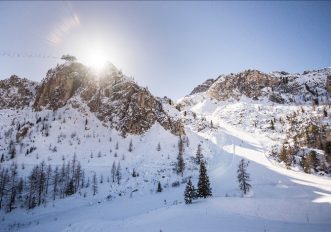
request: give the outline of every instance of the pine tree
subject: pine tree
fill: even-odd
[[[186,142],[186,146],[189,147],[190,143],[189,139],[190,138],[186,137],[186,141],[184,142]]]
[[[180,136],[178,144],[178,150],[177,163],[176,170],[177,174],[181,174],[183,177],[184,170],[185,168],[185,164],[183,156],[184,154],[184,146],[182,138]]]
[[[275,121],[271,120],[271,124],[270,129],[273,130],[275,129],[274,122]]]
[[[195,160],[196,164],[200,165],[201,160],[203,160],[203,154],[202,153],[201,144],[199,144],[197,150]]]
[[[96,195],[98,191],[98,183],[96,173],[94,173],[92,180],[92,189],[93,195]]]
[[[133,146],[132,139],[131,139],[129,144],[129,148],[128,151],[131,152],[132,152],[133,148]]]
[[[121,178],[122,178],[121,169],[120,163],[119,161],[116,169],[116,179],[118,184],[120,184]]]
[[[10,157],[10,159],[14,159],[16,156],[16,150],[15,145],[12,139],[9,144],[8,150]]]
[[[184,196],[185,204],[191,204],[193,199],[197,198],[196,197],[196,191],[194,186],[191,181],[191,180],[190,178],[187,184],[185,189]]]
[[[161,185],[160,180],[158,183],[157,192],[162,192],[163,190],[162,186]]]
[[[27,205],[28,209],[34,208],[37,204],[36,200],[37,194],[36,195],[37,188],[37,184],[38,180],[37,175],[39,171],[39,167],[38,165],[34,167],[30,174],[28,178],[28,194]]]
[[[244,158],[243,160],[242,158],[241,160],[238,167],[237,174],[238,174],[237,176],[240,190],[242,191],[244,195],[248,193],[251,188],[251,185],[249,184],[250,178],[249,174],[247,173],[247,169],[249,162],[245,162]]]
[[[157,146],[157,151],[161,151],[161,146],[159,142]]]
[[[116,168],[115,161],[113,161],[112,168],[111,167],[111,172],[112,182],[115,183],[116,172]]]
[[[44,194],[44,192],[46,180],[45,165],[46,165],[44,161],[40,164],[40,168],[38,174],[37,172],[38,184],[38,206],[42,204],[45,199]]]
[[[59,176],[59,171],[57,165],[54,171],[53,180],[52,178],[53,184],[52,182],[53,186],[53,200],[55,200],[58,192],[58,188]]]
[[[9,176],[9,172],[7,168],[2,168],[0,172],[0,210],[3,206],[3,202],[6,195],[6,187],[9,182],[10,177]]]
[[[200,163],[200,171],[198,183],[198,196],[202,198],[206,198],[212,196],[212,190],[210,186],[209,178],[207,172],[206,165],[205,167],[205,162],[203,159]]]
[[[7,184],[9,184],[8,193],[7,212],[11,212],[16,206],[17,185],[17,165],[13,163],[10,167],[10,183]]]
[[[68,184],[65,191],[66,196],[69,196],[75,193],[74,186],[74,184],[73,179],[71,179]]]
[[[48,189],[50,184],[50,180],[52,173],[52,169],[50,163],[47,168],[46,175],[46,184],[45,182],[46,188],[46,194],[48,193]]]
[[[324,117],[327,117],[328,115],[328,113],[325,107],[324,106],[323,111]]]

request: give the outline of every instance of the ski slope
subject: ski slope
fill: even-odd
[[[331,179],[285,169],[266,158],[264,145],[270,143],[268,139],[256,134],[248,133],[237,129],[222,121],[218,121],[216,129],[196,133],[187,128],[187,134],[193,144],[202,139],[208,139],[210,151],[206,151],[208,159],[208,168],[213,190],[213,198],[195,201],[192,205],[184,205],[183,200],[183,193],[185,185],[175,188],[167,188],[161,193],[152,192],[141,195],[127,196],[108,201],[101,197],[94,197],[73,199],[75,196],[57,202],[55,206],[40,207],[30,212],[22,211],[12,214],[6,215],[5,222],[12,225],[18,221],[24,225],[18,228],[13,225],[13,231],[70,231],[74,232],[93,231],[99,232],[104,231],[184,231],[303,231],[331,231]],[[242,157],[250,161],[248,169],[251,176],[253,189],[248,196],[242,197],[236,181],[236,174],[238,163]],[[197,184],[197,176],[194,176],[193,183]]]

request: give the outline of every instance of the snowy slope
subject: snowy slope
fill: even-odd
[[[219,120],[223,120],[231,125],[249,132],[270,138],[271,142],[264,145],[269,156],[278,161],[283,162],[279,157],[283,146],[289,151],[289,161],[280,165],[290,168],[320,175],[331,174],[331,127],[330,95],[329,91],[331,75],[331,68],[320,69],[322,70],[306,71],[301,74],[291,74],[284,72],[275,72],[267,74],[254,70],[247,70],[237,74],[223,75],[216,79],[206,90],[190,95],[178,100],[176,107],[180,108],[184,123],[191,126],[197,131],[214,128]],[[316,163],[313,168],[308,167],[306,160],[310,158],[311,154],[316,155]]]
[[[29,107],[18,110],[11,108],[0,109],[0,154],[8,154],[8,146],[11,140],[15,141],[16,153],[14,159],[6,159],[0,167],[9,167],[12,162],[17,162],[19,175],[27,175],[36,164],[44,161],[48,164],[60,167],[64,161],[70,161],[75,155],[85,171],[86,177],[91,179],[95,173],[98,179],[98,191],[96,195],[92,194],[91,187],[81,189],[78,193],[63,199],[48,199],[47,203],[33,209],[27,210],[19,207],[9,214],[0,209],[0,231],[167,231],[331,231],[331,179],[325,172],[306,174],[298,165],[288,169],[269,154],[275,145],[279,145],[288,140],[289,135],[297,133],[311,122],[317,120],[325,125],[330,124],[330,119],[323,114],[325,105],[313,106],[298,95],[296,103],[279,104],[269,100],[268,95],[262,96],[257,100],[244,96],[222,100],[216,99],[207,94],[212,86],[225,80],[224,76],[214,81],[208,81],[192,95],[179,100],[176,108],[169,98],[156,98],[161,105],[160,110],[168,117],[183,124],[186,133],[182,136],[185,148],[184,159],[186,164],[183,176],[179,175],[174,171],[178,149],[178,137],[155,119],[153,125],[146,125],[147,130],[140,134],[127,133],[125,137],[108,122],[100,119],[78,95],[73,96],[65,105],[53,111],[46,108],[40,111],[36,111]],[[186,180],[191,177],[194,184],[198,182],[199,168],[192,160],[200,143],[205,157],[213,191],[213,198],[195,200],[192,205],[184,205],[183,194]],[[250,161],[248,171],[251,177],[252,191],[243,197],[237,182],[237,167],[242,158]],[[321,72],[310,72],[296,76],[295,81],[302,80],[310,75],[315,78],[311,84],[316,90],[326,78],[325,73],[331,70],[327,69]],[[110,179],[111,166],[114,162],[121,165],[122,175],[121,184],[113,183]],[[298,124],[294,126],[279,117],[285,118],[295,113]],[[321,89],[321,102],[326,102],[328,94]],[[156,193],[157,185],[159,180],[164,190],[160,193]],[[276,118],[274,131],[270,129],[270,120]],[[272,73],[273,77],[291,76],[290,74]],[[282,96],[286,100],[294,97],[285,92]],[[132,177],[133,169],[140,176]],[[309,83],[309,77],[300,84]],[[311,93],[305,90],[307,100]],[[132,151],[128,151],[131,142],[133,146]],[[105,109],[109,99],[105,99]],[[325,110],[330,115],[330,107]],[[78,101],[79,107],[74,106]]]
[[[205,147],[203,151],[211,157],[208,161],[214,198],[206,200],[199,200],[190,205],[183,204],[183,185],[177,188],[167,188],[161,193],[151,192],[131,197],[127,196],[109,201],[105,201],[101,194],[85,199],[64,199],[52,206],[37,209],[32,212],[20,211],[14,214],[5,215],[5,224],[21,223],[20,231],[161,231],[283,231],[330,231],[331,227],[330,219],[331,207],[331,178],[314,176],[281,168],[274,165],[264,155],[264,149],[261,143],[267,142],[264,137],[255,136],[239,130],[222,121],[218,121],[219,128],[211,132],[203,132],[196,134],[190,134],[191,144],[206,138],[210,141],[214,141],[209,144],[210,151]],[[251,197],[242,198],[235,181],[238,162],[243,157],[250,160],[249,171],[251,175],[253,190]],[[194,180],[196,184],[196,175]]]

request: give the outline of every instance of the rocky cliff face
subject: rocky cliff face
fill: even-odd
[[[74,95],[76,91],[82,84],[86,78],[87,69],[81,64],[77,63],[68,63],[57,66],[56,68],[48,70],[46,77],[42,82],[37,92],[36,99],[33,105],[34,109],[38,111],[42,110],[44,108],[55,110],[64,106],[69,99]]]
[[[165,113],[162,108],[162,104],[146,89],[139,86],[132,80],[121,73],[117,68],[110,64],[101,72],[97,73],[78,63],[67,63],[50,70],[40,86],[33,106],[35,110],[50,109],[55,110],[69,104],[75,108],[87,106],[91,112],[95,113],[98,118],[108,124],[120,131],[124,136],[129,133],[134,134],[141,134],[149,130],[155,122],[159,122],[165,129],[169,130],[176,135],[183,135],[184,131],[183,127],[179,119],[174,119]]]
[[[206,81],[194,88],[190,94],[191,95],[198,93],[204,92],[208,90],[210,87],[215,81],[214,79],[207,79]]]
[[[193,90],[191,94],[202,92],[206,92],[207,95],[215,99],[223,101],[231,98],[237,100],[244,96],[255,100],[264,99],[281,104],[295,102],[293,103],[313,102],[327,102],[329,97],[327,82],[327,76],[331,74],[331,69],[329,68],[313,71],[306,71],[302,74],[291,74],[284,72],[275,72],[267,74],[256,70],[247,70],[236,74],[224,75],[221,76],[214,81],[212,80],[207,80],[203,85],[202,83],[203,88],[198,87]],[[207,83],[212,83],[209,87]]]
[[[139,86],[133,81],[124,76],[119,72],[115,70],[110,73],[103,74],[103,76],[99,76],[98,82],[92,81],[95,79],[91,79],[82,89],[80,93],[80,98],[87,104],[91,111],[96,113],[97,117],[101,120],[107,122],[109,121],[112,126],[123,133],[124,136],[128,133],[137,134],[141,134],[150,129],[150,128],[155,122],[159,122],[165,129],[170,130],[173,134],[178,135],[184,134],[184,130],[179,120],[174,119],[165,113],[160,102],[146,89]]]
[[[32,101],[33,101],[35,93],[37,87],[37,83],[28,80],[24,78],[20,78],[16,75],[12,75],[9,79],[1,80],[0,81],[0,109],[11,108],[20,109],[29,106]]]

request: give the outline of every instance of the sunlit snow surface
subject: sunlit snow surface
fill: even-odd
[[[110,173],[112,161],[121,162],[123,173],[123,182],[121,186],[104,181],[99,187],[99,193],[93,197],[90,190],[86,190],[87,194],[86,199],[78,194],[66,199],[48,202],[47,206],[28,211],[19,209],[9,214],[0,213],[0,231],[7,231],[9,227],[14,231],[80,231],[203,231],[331,231],[331,178],[305,174],[301,171],[288,170],[268,159],[265,153],[268,146],[272,141],[258,132],[244,132],[244,126],[233,127],[230,117],[220,117],[226,113],[218,112],[217,106],[208,101],[195,106],[194,110],[213,120],[216,129],[197,132],[191,125],[186,125],[186,132],[189,139],[189,146],[185,150],[187,168],[184,176],[193,175],[193,184],[197,183],[198,170],[189,161],[191,156],[195,155],[197,144],[202,143],[203,152],[208,161],[208,169],[213,190],[213,198],[195,201],[192,205],[184,205],[183,200],[184,183],[176,188],[171,187],[171,183],[182,178],[172,171],[172,165],[177,155],[177,138],[157,124],[143,136],[130,136],[124,139],[106,127],[92,115],[69,109],[57,114],[51,123],[50,136],[46,138],[37,132],[33,134],[38,148],[30,157],[18,154],[17,164],[25,163],[27,172],[30,166],[43,160],[53,164],[62,164],[62,157],[70,158],[75,152],[83,166],[90,174],[94,171],[106,178]],[[242,157],[250,161],[249,171],[251,175],[253,190],[248,196],[242,197],[236,181],[237,166]],[[27,111],[20,112],[3,110],[1,115],[13,115],[7,118],[8,122],[2,121],[0,126],[9,125],[12,117],[20,117],[35,120],[34,113]],[[157,183],[159,179],[165,187],[163,193],[155,193]],[[134,167],[139,173],[139,178],[132,178],[130,174]],[[49,152],[49,144],[57,146],[57,153]],[[59,145],[57,137],[60,133],[67,135]],[[134,152],[128,152],[128,146],[131,139],[134,145]],[[85,117],[89,119],[88,130],[84,129]],[[108,202],[105,197],[110,194],[114,197]],[[156,148],[159,141],[162,149],[158,152]],[[123,192],[124,196],[118,196],[118,192]],[[118,141],[119,149],[114,148]],[[116,151],[119,157],[113,157]],[[241,108],[235,104],[231,107]],[[64,116],[66,122],[61,124]],[[102,157],[97,157],[100,151]],[[135,188],[139,191],[132,192]]]

